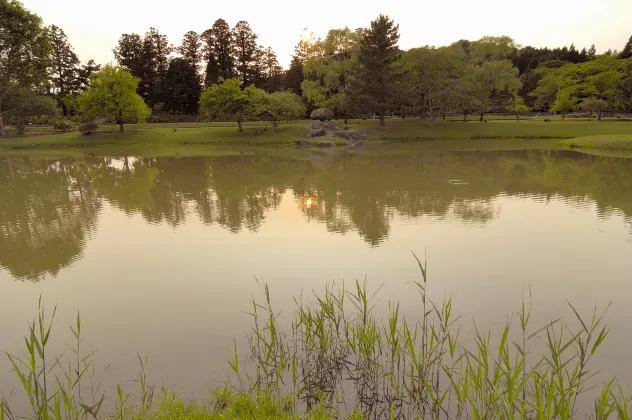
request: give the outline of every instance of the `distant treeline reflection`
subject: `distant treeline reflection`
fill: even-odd
[[[302,159],[290,159],[271,154],[248,154],[212,157],[172,158],[117,158],[87,157],[81,160],[46,161],[17,157],[0,159],[0,265],[18,279],[38,280],[47,274],[55,275],[81,257],[87,239],[95,230],[104,200],[129,215],[139,214],[149,223],[165,223],[175,228],[195,216],[208,225],[218,224],[236,233],[244,229],[256,232],[264,222],[266,214],[280,205],[284,195],[289,192],[306,218],[323,222],[328,231],[341,233],[356,232],[371,246],[377,246],[389,235],[390,221],[395,215],[412,218],[459,219],[466,223],[486,224],[497,216],[498,209],[494,199],[500,195],[530,195],[539,200],[561,197],[576,205],[594,201],[602,218],[616,211],[632,221],[632,160],[592,156],[569,151],[423,152],[396,155],[326,151],[306,153]]]

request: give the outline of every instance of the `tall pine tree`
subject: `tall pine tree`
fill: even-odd
[[[234,64],[232,50],[233,43],[232,40],[232,33],[228,24],[224,19],[219,19],[213,24],[212,28],[204,32],[201,37],[202,43],[202,53],[204,61],[206,61],[205,78],[205,86],[208,87],[212,85],[217,84],[220,77],[227,79],[234,77]]]
[[[243,86],[247,86],[255,82],[257,78],[257,61],[258,49],[256,41],[258,36],[252,30],[247,21],[240,21],[232,30],[232,35],[233,47],[232,49],[236,65],[237,74],[241,77]]]
[[[378,114],[381,126],[385,125],[384,118],[385,113],[393,103],[393,96],[396,73],[395,62],[400,54],[397,45],[399,38],[399,26],[395,24],[393,20],[384,15],[380,15],[377,19],[371,22],[371,27],[361,31],[360,46],[357,65],[355,71],[355,77],[349,88],[349,101],[352,109],[361,110],[370,110]]]
[[[68,40],[66,35],[62,29],[52,24],[48,29],[48,37],[52,47],[51,54],[51,66],[50,71],[53,90],[53,96],[57,102],[61,106],[64,117],[68,115],[68,110],[62,99],[67,95],[77,94],[79,69],[79,60]]]

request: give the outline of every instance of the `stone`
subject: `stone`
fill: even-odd
[[[338,131],[334,132],[335,136],[342,138],[349,141],[362,141],[367,140],[367,136],[363,133],[351,131]]]
[[[312,130],[308,132],[307,137],[312,138],[317,137],[321,137],[326,135],[328,130],[321,128],[317,129],[312,129]]]
[[[318,147],[325,148],[329,148],[336,147],[335,143],[327,141],[322,141],[317,144]]]

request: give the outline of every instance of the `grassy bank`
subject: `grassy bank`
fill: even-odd
[[[397,302],[380,303],[375,293],[359,282],[349,288],[331,285],[318,295],[297,299],[290,328],[285,328],[267,286],[263,285],[261,300],[252,302],[253,326],[246,349],[238,349],[235,343],[228,367],[234,384],[212,390],[207,400],[189,403],[168,390],[158,390],[147,383],[143,360],[134,395],[119,385],[111,419],[328,419],[338,418],[361,419],[455,418],[472,419],[568,419],[582,417],[628,419],[632,417],[632,400],[629,393],[612,379],[599,387],[590,361],[609,335],[601,312],[584,318],[569,304],[569,313],[575,317],[576,323],[562,325],[559,319],[542,326],[532,326],[530,297],[526,297],[515,315],[510,317],[498,337],[473,325],[469,330],[469,345],[462,339],[450,298],[435,302],[428,292],[427,264],[419,262],[422,277],[411,286],[418,291],[420,318],[414,321],[401,316]],[[52,324],[41,307],[25,338],[26,348],[22,356],[8,355],[18,379],[31,404],[31,413],[24,418],[43,419],[77,419],[106,417],[102,406],[107,397],[92,385],[100,379],[93,369],[91,354],[82,355],[82,328],[79,316],[71,329],[76,341],[71,347],[74,351],[58,358],[47,354]],[[2,400],[2,419],[20,419],[6,400]],[[389,316],[385,320],[376,319],[373,310],[377,304],[387,305]]]
[[[49,127],[31,127],[25,136],[12,135],[0,140],[0,154],[40,153],[55,149],[58,154],[68,154],[75,150],[88,153],[157,155],[174,154],[200,154],[210,146],[242,147],[261,146],[288,147],[295,140],[304,140],[313,145],[320,141],[334,141],[332,136],[310,139],[305,138],[311,123],[307,120],[282,124],[279,133],[275,133],[267,123],[247,123],[243,133],[239,133],[232,123],[200,123],[127,125],[125,133],[118,133],[118,127],[104,124],[94,136],[81,136],[77,132],[56,133]],[[592,149],[610,148],[611,143],[599,139],[614,135],[632,138],[632,123],[612,120],[598,122],[581,120],[554,120],[547,122],[541,119],[519,121],[505,119],[489,120],[483,123],[471,121],[466,123],[456,120],[441,120],[430,126],[428,121],[418,119],[390,120],[386,127],[380,127],[377,121],[350,121],[349,129],[362,132],[368,135],[370,143],[388,143],[404,141],[440,141],[501,140],[508,143],[507,148],[522,148],[511,140],[547,140],[547,147],[569,147],[573,144],[559,141],[580,137],[593,136]],[[461,143],[460,149],[468,147],[466,143]]]

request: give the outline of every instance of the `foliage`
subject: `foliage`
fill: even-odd
[[[253,116],[262,120],[271,122],[274,128],[275,133],[278,132],[278,126],[281,121],[287,121],[299,119],[304,117],[306,110],[305,106],[299,96],[290,92],[277,92],[269,93],[259,90],[255,95],[252,102],[252,110]]]
[[[573,98],[566,92],[560,92],[558,95],[556,100],[551,109],[552,112],[558,112],[562,115],[562,120],[564,120],[566,116],[570,111],[574,110],[577,103],[577,100]]]
[[[517,120],[519,121],[521,115],[523,115],[530,111],[529,107],[524,104],[524,100],[520,97],[516,97],[515,99],[514,97],[514,102],[510,110],[513,115],[515,115]]]
[[[197,114],[201,90],[201,81],[195,67],[191,59],[181,58],[175,58],[170,61],[165,80],[164,103],[163,110],[173,114],[189,114],[193,115]]]
[[[118,124],[122,133],[126,123],[142,122],[152,113],[144,103],[142,99],[136,92],[140,80],[134,77],[124,69],[107,64],[102,70],[92,76],[91,81],[91,86],[88,90],[81,94],[78,100],[81,112],[90,119],[105,118]]]
[[[15,125],[18,134],[24,134],[25,127],[28,119],[33,117],[45,115],[48,116],[55,116],[57,113],[55,102],[51,98],[40,96],[27,89],[21,89],[15,92],[5,101],[7,108],[5,114]]]
[[[243,132],[242,122],[251,118],[252,114],[252,102],[258,90],[252,85],[244,89],[241,88],[241,79],[235,78],[225,80],[220,78],[219,83],[203,90],[200,101],[200,112],[205,116],[217,121],[234,121],[238,123],[238,131]]]
[[[247,86],[255,82],[258,77],[255,65],[257,58],[257,43],[256,45],[257,36],[252,30],[247,21],[239,21],[232,30],[232,44],[233,58],[236,65],[237,74],[240,75],[243,86]]]
[[[62,110],[63,116],[67,116],[69,113],[63,100],[66,95],[77,94],[79,87],[79,80],[78,75],[80,62],[72,47],[68,41],[67,37],[63,30],[55,25],[51,25],[48,29],[48,39],[52,46],[51,59],[51,80],[55,97]]]
[[[386,16],[380,15],[377,19],[371,22],[371,27],[363,30],[360,37],[358,57],[352,80],[349,87],[349,104],[358,113],[362,113],[366,107],[377,113],[380,120],[380,125],[384,125],[384,116],[386,112],[393,103],[393,93],[395,74],[395,63],[399,54],[397,44],[399,40],[399,26]]]
[[[0,0],[0,136],[6,136],[3,118],[3,111],[6,107],[5,102],[15,95],[24,95],[23,89],[34,91],[40,88],[46,79],[49,62],[50,45],[46,31],[42,24],[40,17],[30,12],[18,0]]]
[[[351,288],[328,283],[323,293],[297,298],[291,330],[284,329],[268,286],[262,283],[262,300],[252,299],[252,326],[245,356],[234,343],[228,365],[240,387],[227,386],[212,390],[208,402],[185,405],[175,394],[148,385],[146,361],[139,357],[140,368],[137,404],[131,404],[129,391],[122,385],[117,386],[114,419],[257,419],[262,418],[315,419],[342,418],[344,403],[353,402],[349,419],[408,418],[440,417],[447,412],[455,419],[477,418],[550,419],[583,417],[580,406],[590,406],[601,420],[613,415],[622,420],[632,417],[632,399],[630,393],[613,379],[605,381],[594,394],[590,392],[598,372],[593,370],[592,360],[610,334],[603,310],[584,318],[570,302],[567,309],[577,323],[563,325],[560,319],[533,326],[531,294],[524,295],[520,309],[507,320],[498,337],[473,325],[470,340],[463,341],[451,298],[436,299],[429,288],[427,263],[417,260],[421,275],[412,285],[417,294],[421,315],[415,320],[402,316],[398,302],[388,302],[385,319],[379,320],[375,314],[379,296],[358,280]],[[82,321],[79,313],[70,328],[73,338],[72,351],[59,357],[50,354],[56,308],[49,320],[40,298],[37,316],[29,325],[23,357],[9,352],[7,357],[32,410],[28,417],[38,419],[103,418],[103,404],[107,397],[101,389],[94,367],[94,353],[84,353]],[[15,413],[3,398],[0,404],[1,416],[10,420],[23,417],[23,413]]]
[[[583,100],[579,105],[580,109],[588,111],[592,113],[597,113],[597,120],[601,121],[601,115],[603,111],[607,109],[608,103],[604,100],[593,96],[589,98]]]
[[[147,105],[153,108],[155,104],[163,102],[166,75],[169,63],[169,55],[173,52],[173,48],[169,43],[167,37],[154,28],[150,28],[144,37],[134,33],[130,34],[123,34],[119,40],[117,46],[113,51],[118,64],[139,80],[137,92],[143,99]]]
[[[86,122],[88,123],[83,123],[78,126],[78,130],[81,134],[86,135],[90,135],[94,133],[98,128],[98,125],[93,122]]]
[[[67,132],[71,130],[76,126],[73,122],[66,120],[56,120],[54,124],[54,129],[57,130],[64,132]]]
[[[202,49],[203,56],[207,63],[205,73],[205,86],[209,87],[219,82],[219,78],[229,79],[234,76],[234,63],[232,55],[232,33],[228,24],[224,19],[217,19],[211,28],[202,33],[201,38],[203,44]]]
[[[313,110],[310,115],[310,118],[314,120],[327,121],[328,121],[334,118],[334,114],[332,110],[328,108],[320,108]]]

